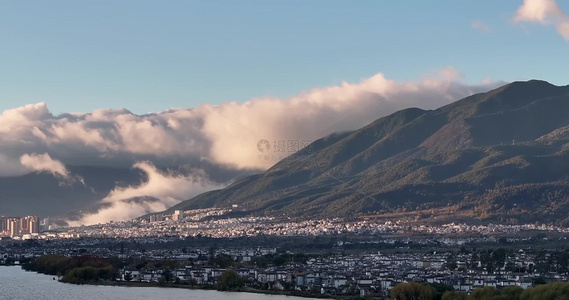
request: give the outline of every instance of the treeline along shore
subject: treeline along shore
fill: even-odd
[[[46,255],[35,258],[23,260],[21,264],[22,269],[48,275],[56,276],[60,282],[74,284],[107,285],[116,286],[151,287],[166,287],[223,291],[234,292],[242,292],[283,295],[314,298],[330,298],[326,295],[310,292],[293,290],[289,291],[270,289],[263,287],[259,288],[246,279],[239,276],[235,270],[227,269],[212,283],[203,283],[199,284],[193,279],[186,281],[180,280],[173,271],[180,262],[168,260],[156,261],[124,261],[116,257],[104,258],[89,255],[79,256]],[[134,280],[131,273],[123,271],[128,266],[135,268],[154,268],[163,270],[157,282],[149,282]],[[212,262],[218,266],[225,263],[226,257],[219,257]]]
[[[22,269],[29,271],[33,271],[44,274],[58,276],[59,280],[63,282],[78,284],[91,283],[103,281],[115,281],[119,275],[118,266],[114,265],[106,259],[95,256],[74,256],[70,257],[58,255],[45,255],[37,258],[22,262]]]

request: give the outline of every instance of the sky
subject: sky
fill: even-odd
[[[473,94],[485,92],[514,80],[542,79],[557,85],[569,85],[569,2],[549,0],[457,1],[173,1],[0,1],[0,179],[40,172],[55,177],[63,190],[78,185],[90,187],[92,183],[72,172],[70,166],[87,166],[137,169],[147,175],[145,181],[133,186],[116,185],[101,201],[105,208],[80,220],[76,224],[88,224],[133,218],[149,212],[157,212],[205,191],[223,187],[248,174],[261,172],[313,141],[334,133],[357,129],[398,110],[410,107],[434,109]],[[131,202],[129,198],[150,196],[159,202]]]
[[[569,38],[564,38],[556,29],[556,20],[565,18],[550,12],[549,19],[534,15],[529,19],[516,19],[516,12],[523,4],[522,0],[482,1],[323,1],[166,1],[0,1],[0,111],[33,103],[46,102],[52,113],[81,112],[85,113],[102,108],[126,108],[137,114],[162,111],[172,107],[193,108],[205,103],[214,105],[234,101],[240,103],[259,97],[287,98],[316,87],[340,85],[343,81],[356,82],[380,73],[393,80],[402,81],[418,80],[443,68],[451,67],[461,74],[460,80],[472,84],[490,80],[510,81],[537,78],[561,85],[569,84],[569,58]],[[560,11],[569,12],[568,1],[557,1]],[[555,1],[535,1],[549,5]]]

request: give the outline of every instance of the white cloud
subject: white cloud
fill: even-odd
[[[461,75],[454,68],[448,67],[413,81],[399,82],[389,79],[380,73],[356,83],[343,82],[342,85],[311,89],[288,99],[266,97],[253,99],[244,103],[226,103],[216,106],[204,105],[191,109],[173,109],[149,115],[136,115],[125,109],[103,109],[84,114],[64,114],[57,117],[50,113],[45,102],[5,111],[0,116],[0,176],[14,176],[32,172],[48,172],[59,178],[74,178],[65,166],[74,165],[136,167],[148,175],[148,181],[138,186],[115,188],[103,201],[104,207],[95,214],[87,215],[75,224],[89,224],[133,218],[149,212],[160,211],[192,196],[227,183],[232,177],[219,174],[235,174],[241,171],[264,170],[293,151],[265,153],[259,151],[257,143],[264,138],[272,143],[279,141],[311,141],[335,132],[357,129],[381,117],[407,107],[433,109],[478,92],[484,92],[503,83],[486,80],[480,85],[471,85],[460,81]],[[161,172],[155,167],[175,169],[179,174]],[[130,200],[143,197],[153,197],[159,201]]]
[[[60,185],[69,185],[78,182],[84,185],[86,185],[82,177],[73,175],[71,173],[61,161],[53,159],[48,153],[40,154],[32,153],[34,154],[25,154],[20,157],[19,161],[21,166],[28,171],[42,173],[40,172],[48,173],[60,180]]]
[[[339,86],[317,88],[300,94],[286,101],[278,99],[255,99],[243,104],[232,103],[208,108],[212,113],[205,114],[203,132],[212,141],[210,155],[216,162],[233,165],[239,168],[266,168],[275,162],[262,159],[256,145],[261,138],[271,142],[282,140],[313,140],[334,132],[356,129],[369,123],[378,118],[406,107],[435,108],[474,93],[487,90],[496,84],[473,86],[456,81],[460,76],[454,68],[446,68],[436,73],[414,82],[397,82],[386,78],[382,73],[355,84],[344,82]]]
[[[58,176],[64,178],[69,178],[70,174],[64,164],[59,161],[53,159],[46,153],[42,154],[26,154],[21,156],[20,161],[21,165],[30,170],[40,172],[45,172],[50,173],[55,176]]]
[[[563,11],[555,0],[524,0],[523,5],[519,7],[513,19],[514,22],[528,22],[539,23],[545,25],[555,25],[559,34],[566,40],[569,41],[569,15]]]
[[[210,182],[207,177],[203,172],[194,170],[193,175],[184,175],[159,171],[151,162],[138,162],[133,167],[141,170],[147,177],[146,181],[137,186],[119,187],[110,192],[101,202],[108,205],[95,213],[84,215],[80,220],[69,223],[74,226],[83,224],[87,225],[135,218],[148,213],[162,211],[182,201],[209,190],[216,188],[221,188],[221,186]],[[142,198],[150,197],[159,201],[152,201]],[[134,202],[133,199],[139,199]]]
[[[65,165],[107,165],[128,167],[138,161],[149,160],[159,166],[189,165],[200,168],[203,163],[237,169],[265,169],[277,162],[278,158],[292,153],[286,151],[268,159],[262,158],[257,146],[258,140],[265,139],[269,141],[288,140],[310,141],[335,132],[356,129],[397,110],[412,106],[431,109],[472,94],[488,90],[502,83],[487,82],[479,85],[470,85],[460,81],[460,74],[453,68],[449,67],[415,81],[397,82],[389,79],[380,73],[356,83],[344,82],[338,86],[315,88],[288,99],[282,99],[266,97],[253,99],[244,103],[225,103],[217,106],[203,105],[193,109],[174,109],[154,114],[136,115],[125,109],[117,110],[103,109],[84,114],[65,114],[57,117],[50,113],[45,102],[6,111],[0,115],[0,154],[3,162],[12,162],[0,175],[19,175],[34,168],[19,167],[17,163],[22,155],[29,153],[45,153],[49,156],[56,157]]]
[[[471,28],[477,30],[485,32],[489,32],[491,30],[489,26],[485,23],[484,22],[479,20],[475,20],[470,23]]]

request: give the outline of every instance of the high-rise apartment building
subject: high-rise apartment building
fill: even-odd
[[[9,218],[7,222],[9,235],[12,237],[20,234],[20,218]]]
[[[7,235],[13,237],[17,235],[26,234],[36,234],[40,232],[40,224],[38,216],[12,217],[0,216],[0,236]]]
[[[7,222],[8,218],[3,216],[0,216],[0,235],[5,232],[7,231]]]
[[[27,224],[27,233],[33,234],[35,233],[39,233],[39,217],[37,216],[28,216],[24,218],[24,222],[28,223]]]

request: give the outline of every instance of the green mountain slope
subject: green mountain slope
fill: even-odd
[[[320,139],[298,153],[283,160],[262,174],[245,178],[224,189],[206,193],[181,203],[170,209],[190,209],[210,207],[227,207],[237,203],[243,214],[283,214],[294,217],[355,217],[398,213],[414,211],[449,212],[461,217],[514,223],[540,221],[565,222],[569,211],[569,86],[558,87],[542,81],[533,80],[526,82],[515,82],[486,93],[474,95],[435,110],[429,111],[413,108],[397,112],[356,131],[334,135]]]

